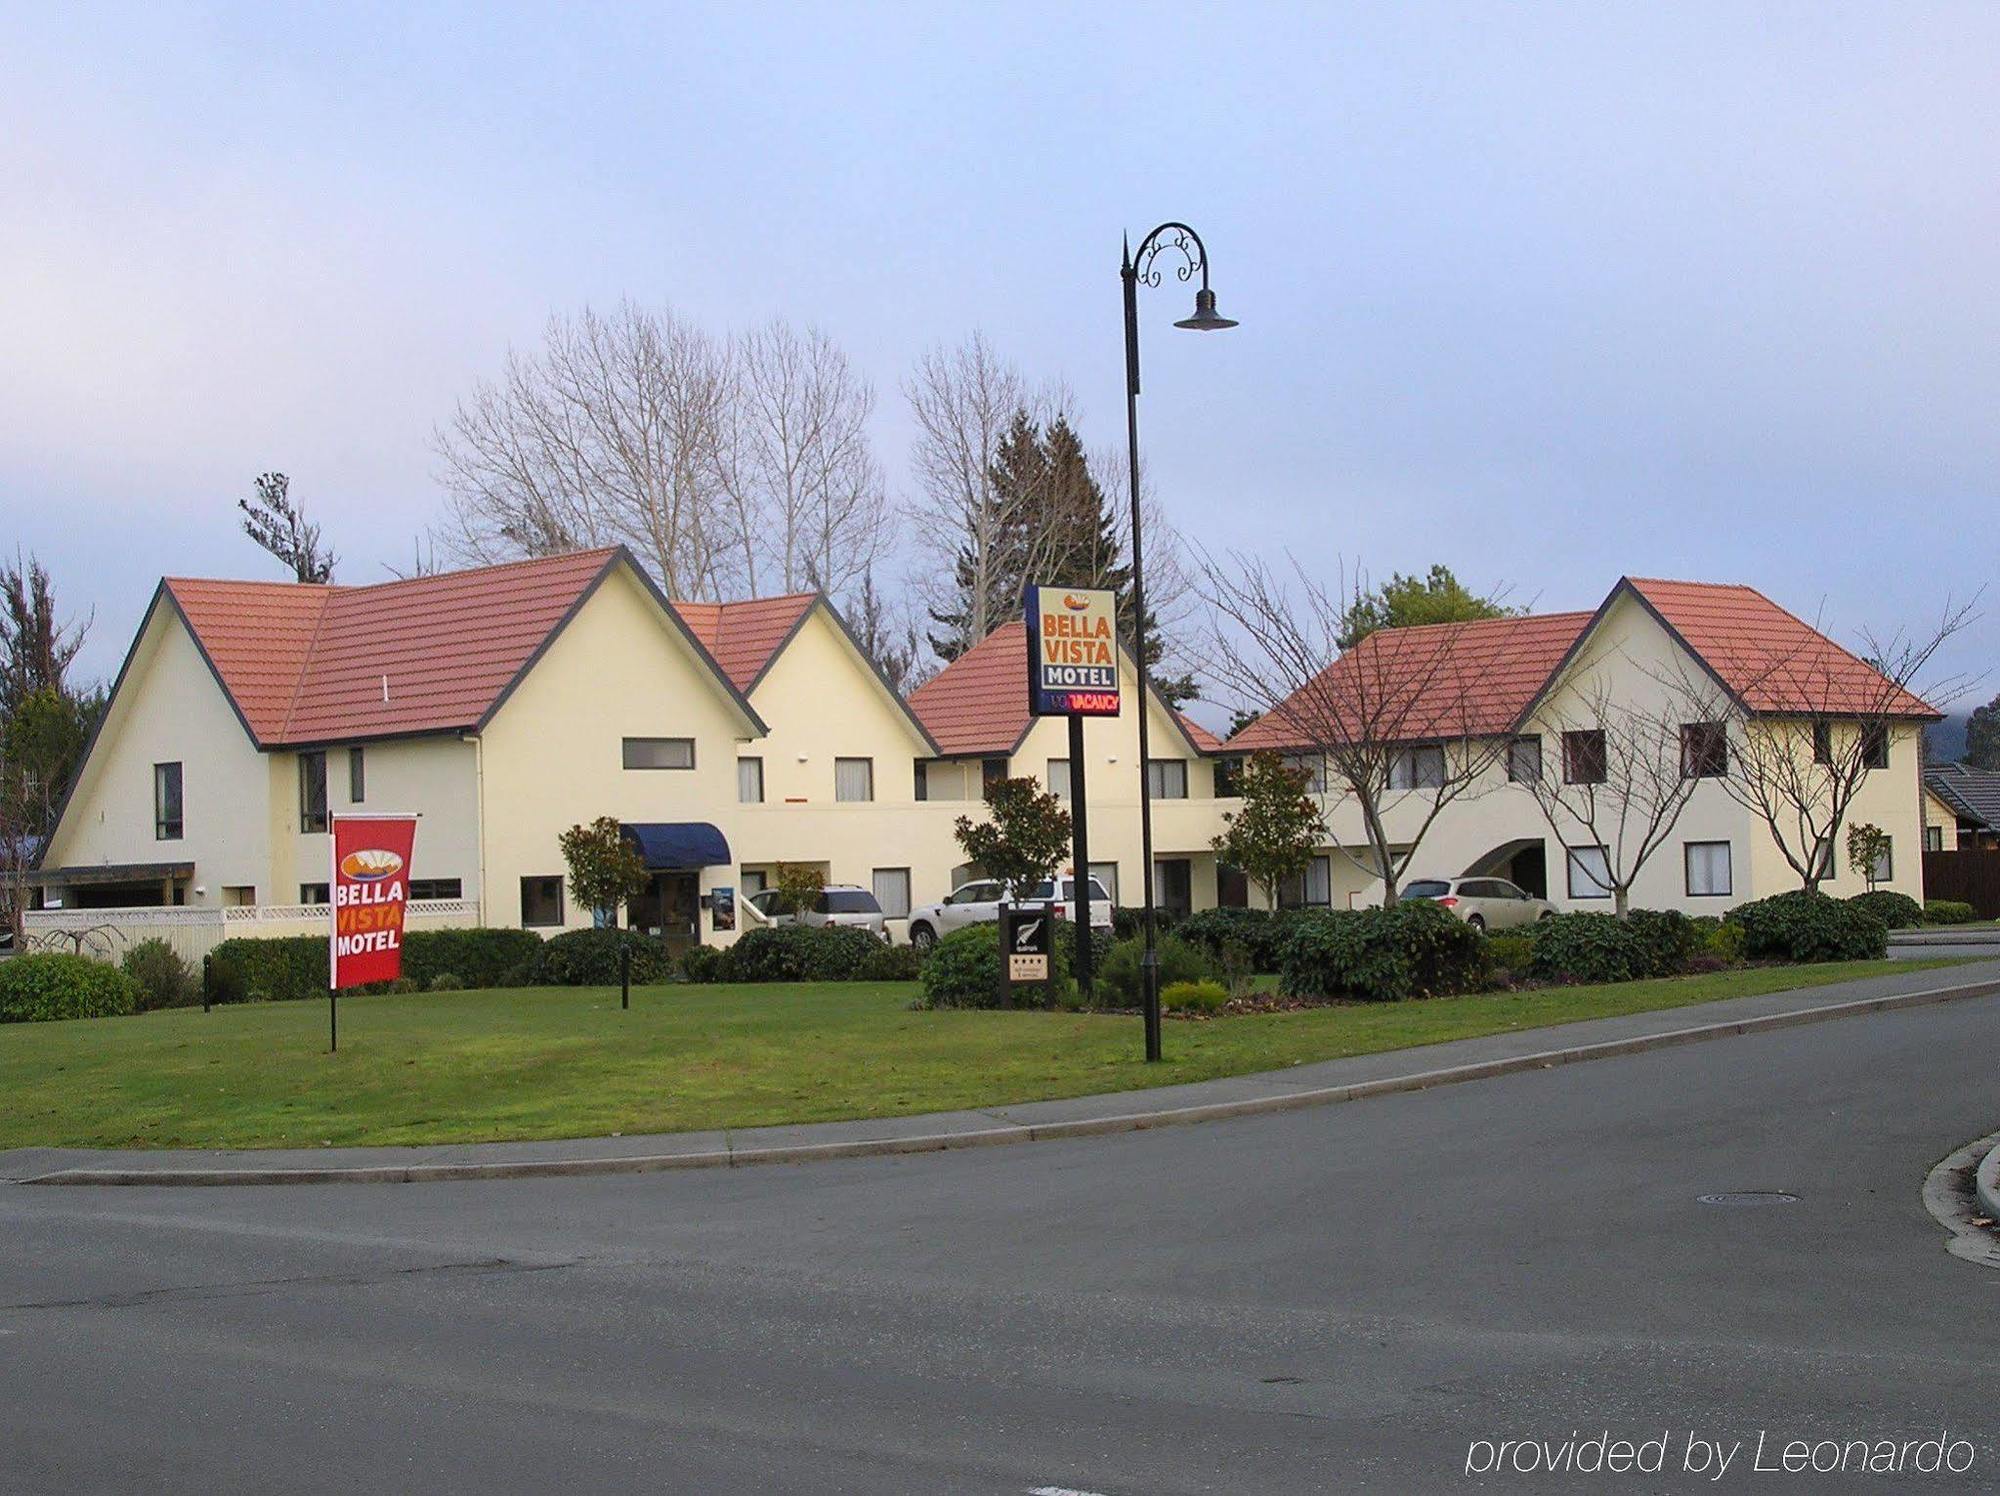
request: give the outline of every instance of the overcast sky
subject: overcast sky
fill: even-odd
[[[979,329],[1035,377],[1067,382],[1092,447],[1120,441],[1119,238],[1175,216],[1203,231],[1230,334],[1178,333],[1179,288],[1145,293],[1143,441],[1164,508],[1193,539],[1386,572],[1448,562],[1467,581],[1546,608],[1594,606],[1621,573],[1749,582],[1842,636],[1923,623],[1993,575],[2000,545],[1999,8],[1915,5],[1199,6],[909,6],[167,8],[14,7],[0,27],[0,505],[6,538],[47,562],[69,607],[97,614],[86,672],[111,675],[160,573],[276,576],[231,518],[254,473],[280,467],[327,525],[349,583],[383,578],[439,508],[430,430],[552,312],[633,295],[720,330],[779,314],[825,327],[879,387],[878,449],[901,490],[908,430],[896,384],[926,346]],[[1985,671],[2000,653],[2000,595],[1948,663]]]

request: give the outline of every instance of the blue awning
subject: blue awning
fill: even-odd
[[[678,823],[626,823],[621,825],[622,835],[636,846],[648,870],[681,870],[731,864],[732,858],[726,839],[714,824],[702,822]]]

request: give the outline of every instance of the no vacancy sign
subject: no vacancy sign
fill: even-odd
[[[1029,659],[1030,713],[1039,716],[1117,716],[1121,707],[1116,630],[1116,597],[1111,590],[1038,586],[1025,588],[1024,603]]]

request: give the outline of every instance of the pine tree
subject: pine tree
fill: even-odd
[[[966,538],[959,548],[954,569],[955,605],[946,609],[930,609],[929,617],[943,630],[928,637],[934,653],[949,664],[1018,612],[1021,593],[1027,582],[1034,523],[1042,508],[1040,496],[1047,488],[1047,460],[1040,431],[1025,409],[1017,409],[1009,429],[996,446],[985,512],[965,514]]]

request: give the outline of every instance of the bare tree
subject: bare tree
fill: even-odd
[[[931,635],[933,648],[948,661],[976,644],[1018,609],[1018,565],[1011,562],[1007,549],[1016,543],[1018,498],[1007,495],[995,477],[996,459],[1017,413],[1034,406],[1019,370],[1002,360],[977,332],[954,350],[938,346],[926,353],[903,387],[916,430],[911,457],[919,491],[910,505],[915,532],[926,553],[917,579],[923,598],[943,632]]]
[[[906,695],[928,680],[919,631],[905,606],[879,592],[872,569],[865,574],[842,612],[858,643],[898,694]]]
[[[1736,650],[1731,688],[1721,692],[1711,678],[1684,666],[1663,677],[1693,721],[1706,706],[1728,733],[1729,762],[1719,781],[1725,793],[1761,821],[1803,889],[1812,892],[1835,872],[1835,848],[1847,815],[1872,770],[1886,769],[1897,729],[1917,727],[1934,714],[1933,702],[1948,704],[1973,684],[1961,675],[1919,686],[1942,646],[1973,619],[1973,606],[1946,604],[1935,626],[1921,633],[1864,634],[1862,658],[1833,643],[1815,623],[1770,642],[1746,637]]]
[[[1381,881],[1385,908],[1397,902],[1400,880],[1429,830],[1446,806],[1483,792],[1506,750],[1506,724],[1489,723],[1482,681],[1493,660],[1461,623],[1380,632],[1343,654],[1338,643],[1349,608],[1366,590],[1359,572],[1352,587],[1322,585],[1295,564],[1289,577],[1279,577],[1263,561],[1232,554],[1229,566],[1202,558],[1197,585],[1217,617],[1206,650],[1208,674],[1268,723],[1268,744],[1304,762],[1326,802],[1326,820],[1334,843]],[[1357,846],[1343,843],[1334,811],[1351,801],[1363,831]]]
[[[265,472],[254,480],[255,498],[238,500],[244,532],[257,544],[291,570],[297,582],[322,584],[330,581],[338,558],[323,541],[320,526],[307,518],[302,504],[290,496],[288,475],[278,472]]]
[[[438,539],[456,559],[475,564],[618,542],[629,544],[672,597],[719,598],[741,577],[722,483],[722,455],[735,392],[728,348],[668,310],[649,310],[626,301],[607,316],[587,308],[576,318],[551,318],[537,354],[510,353],[500,382],[481,383],[434,438],[448,499],[448,519]]]
[[[0,723],[12,718],[19,705],[32,694],[45,688],[66,691],[66,673],[84,644],[94,615],[87,615],[80,621],[63,622],[59,617],[50,576],[37,558],[29,557],[24,563],[18,553],[14,565],[0,569]]]
[[[723,487],[729,501],[743,579],[750,593],[817,588],[835,596],[847,596],[884,556],[890,536],[881,474],[866,431],[874,406],[874,391],[829,336],[811,327],[800,333],[781,320],[738,337],[735,343],[733,397],[721,455]]]
[[[1560,845],[1568,855],[1601,858],[1600,866],[1585,871],[1613,897],[1615,914],[1622,919],[1629,911],[1631,890],[1644,866],[1668,841],[1699,784],[1723,771],[1728,749],[1726,732],[1717,722],[1720,692],[1693,695],[1693,705],[1681,710],[1652,710],[1628,692],[1617,693],[1593,660],[1581,657],[1567,665],[1546,694],[1538,719],[1549,728],[1556,752],[1543,752],[1539,764],[1517,766]]]

